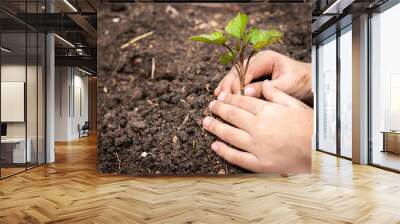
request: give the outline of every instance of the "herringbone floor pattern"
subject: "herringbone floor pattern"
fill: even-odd
[[[400,223],[400,175],[367,166],[352,165],[351,162],[318,152],[313,155],[313,173],[308,175],[294,175],[289,177],[248,175],[236,177],[166,177],[162,178],[144,177],[139,178],[97,174],[95,169],[96,157],[96,145],[94,137],[66,144],[57,144],[57,163],[43,166],[7,179],[0,181],[0,223],[158,223],[375,223]]]

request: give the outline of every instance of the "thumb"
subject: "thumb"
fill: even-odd
[[[272,85],[271,81],[267,80],[265,80],[262,84],[262,93],[265,99],[271,102],[282,105],[290,107],[295,107],[310,108],[302,102],[291,96],[276,88]]]
[[[244,90],[244,95],[253,97],[260,98],[263,96],[262,93],[262,81],[258,82],[247,84]]]

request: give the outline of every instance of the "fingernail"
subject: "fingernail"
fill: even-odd
[[[213,144],[212,142],[211,148],[213,151],[217,151],[218,149],[218,145],[215,141]]]
[[[207,117],[205,118],[204,118],[203,122],[203,126],[206,127],[208,127],[210,125],[211,121],[211,117]]]
[[[254,88],[250,87],[245,87],[244,91],[245,95],[252,96],[254,96],[256,94],[256,90]]]
[[[226,95],[226,93],[222,92],[218,95],[217,99],[220,101],[223,101],[225,99]]]
[[[213,100],[213,101],[209,103],[209,108],[212,109],[212,108],[216,102],[216,100]]]

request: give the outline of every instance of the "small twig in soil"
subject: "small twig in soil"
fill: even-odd
[[[154,32],[155,31],[151,31],[147,33],[146,33],[131,39],[131,40],[126,43],[120,46],[122,47],[119,48],[124,49],[128,47],[131,46],[136,43],[136,42],[153,34]]]
[[[155,59],[153,56],[152,61],[151,76],[151,80],[155,79],[154,78],[155,72]]]
[[[193,140],[192,142],[192,146],[195,151],[196,148],[196,140]]]
[[[191,5],[194,5],[199,7],[214,8],[233,8],[227,4],[223,3],[214,3],[210,4],[198,3],[191,3]]]
[[[120,172],[121,168],[121,159],[120,161],[119,156],[117,152],[115,152],[116,157],[118,162],[118,169]]]
[[[183,121],[180,125],[177,130],[178,131],[184,126],[187,121],[189,117],[190,113],[187,113],[187,114]]]

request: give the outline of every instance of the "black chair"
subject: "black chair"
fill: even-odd
[[[85,122],[82,126],[81,128],[79,124],[78,126],[79,134],[79,138],[84,137],[90,136],[89,135],[90,125],[89,121],[85,121]]]

